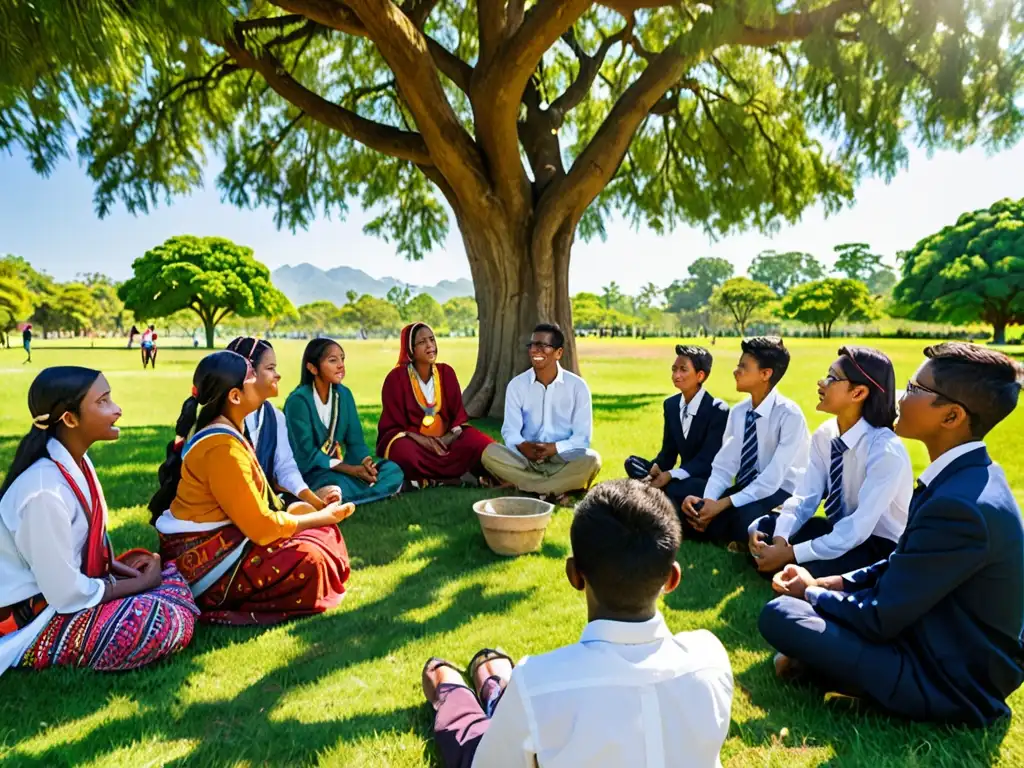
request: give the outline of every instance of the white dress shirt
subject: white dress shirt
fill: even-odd
[[[935,480],[942,471],[958,458],[972,451],[986,447],[984,441],[971,441],[946,451],[927,467],[922,472],[918,479],[920,483],[927,487]],[[805,592],[805,600],[812,605],[816,605],[820,595],[829,590],[816,586],[808,586]]]
[[[836,559],[874,535],[896,542],[905,528],[913,486],[913,473],[909,454],[900,439],[890,429],[873,427],[862,418],[845,433],[840,435],[837,419],[830,419],[820,426],[811,437],[810,461],[797,492],[786,501],[776,522],[775,535],[788,540],[813,516],[828,490],[832,440],[840,436],[847,447],[843,455],[843,472],[842,493],[845,515],[829,534],[794,545],[796,563]]]
[[[700,406],[705,395],[705,390],[701,387],[694,396],[691,402],[687,403],[684,396],[680,396],[680,420],[684,439],[687,437],[695,415]],[[669,474],[671,478],[679,480],[684,480],[690,477],[690,473],[681,467],[670,470]]]
[[[546,387],[538,381],[532,368],[512,379],[507,386],[502,435],[505,445],[512,449],[524,442],[554,443],[559,454],[564,454],[572,450],[589,449],[592,431],[592,411],[590,390],[583,379],[559,366],[555,380]]]
[[[781,488],[794,494],[808,465],[809,437],[807,423],[800,408],[774,388],[755,410],[759,417],[755,422],[758,446],[758,475],[745,489],[731,496],[733,506],[738,507],[769,497]],[[723,492],[732,486],[739,471],[747,411],[751,411],[752,403],[749,398],[734,406],[729,412],[722,447],[713,461],[712,472],[705,490],[705,497],[718,500]]]
[[[328,401],[325,403],[321,401],[318,391],[315,385],[311,385],[313,392],[313,400],[318,416],[325,427],[330,433],[332,409],[331,404],[333,397],[333,387],[329,390]],[[331,469],[342,463],[342,459],[332,458],[328,461]],[[328,439],[334,440],[334,435],[328,433]]]
[[[91,608],[100,603],[104,593],[105,580],[86,577],[82,572],[82,559],[89,531],[87,514],[54,462],[46,458],[37,461],[16,479],[0,501],[0,605],[9,606],[41,593],[49,606],[27,626],[0,639],[0,673],[18,662],[25,650],[57,613],[68,614]],[[53,438],[46,443],[49,454],[66,468],[91,506],[92,501],[85,477],[63,444]],[[106,505],[99,490],[104,512],[106,520]],[[84,460],[93,468],[87,456]]]
[[[719,753],[729,728],[733,682],[729,659],[722,644],[707,629],[673,635],[660,614],[645,622],[594,621],[587,625],[579,642],[519,663],[474,756],[473,768],[521,768],[538,764],[544,768],[662,768],[666,766],[704,768],[720,767]]]
[[[275,414],[277,438],[277,444],[274,459],[274,475],[277,483],[283,490],[296,496],[308,489],[308,484],[304,480],[301,473],[296,464],[289,440],[285,415],[271,403],[270,406]],[[253,445],[258,446],[263,426],[263,407],[245,417],[245,423]],[[318,396],[314,401],[319,405]],[[330,416],[328,406],[328,421]]]

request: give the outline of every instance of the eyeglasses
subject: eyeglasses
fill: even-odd
[[[972,410],[962,402],[958,400],[933,389],[923,386],[911,379],[907,383],[905,391],[905,396],[914,396],[920,394],[931,394],[943,399],[953,404],[959,405],[965,411],[969,417],[973,417]]]
[[[549,352],[557,348],[553,345],[541,342],[531,341],[525,345],[526,350],[530,350],[535,348],[540,349],[546,352]]]
[[[830,372],[824,377],[823,381],[825,387],[829,387],[831,384],[842,381],[849,381],[848,378],[841,377],[834,374]]]

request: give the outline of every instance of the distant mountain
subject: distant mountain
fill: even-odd
[[[454,297],[474,296],[474,287],[471,281],[465,278],[453,281],[444,280],[434,286],[415,286],[391,277],[376,279],[361,270],[345,266],[336,267],[326,271],[307,263],[303,263],[296,266],[287,265],[272,271],[272,279],[276,287],[280,290],[297,306],[320,300],[328,300],[339,305],[345,304],[347,291],[354,290],[358,295],[369,294],[383,299],[392,287],[408,285],[413,295],[427,293],[442,304]]]

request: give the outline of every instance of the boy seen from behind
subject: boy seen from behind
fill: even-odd
[[[729,727],[733,682],[728,658],[722,644],[706,629],[673,635],[657,608],[658,597],[678,587],[682,573],[675,557],[681,540],[680,521],[664,493],[636,480],[615,480],[596,485],[578,505],[571,528],[572,555],[565,564],[570,586],[586,595],[588,621],[579,642],[523,661],[515,669],[506,655],[486,648],[475,656],[467,669],[473,688],[467,686],[460,672],[447,661],[431,658],[423,670],[424,694],[436,710],[435,737],[445,767],[587,766],[593,768],[660,766],[719,766],[719,753]]]

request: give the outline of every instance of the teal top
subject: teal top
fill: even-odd
[[[332,386],[332,398],[338,398],[338,417],[334,435],[328,435],[328,429],[323,423],[318,413],[314,399],[316,395],[311,385],[300,385],[287,398],[284,409],[289,439],[297,466],[305,477],[321,470],[330,470],[332,457],[320,449],[330,438],[341,446],[344,463],[358,466],[370,453],[362,429],[354,399],[349,389],[341,383]]]

